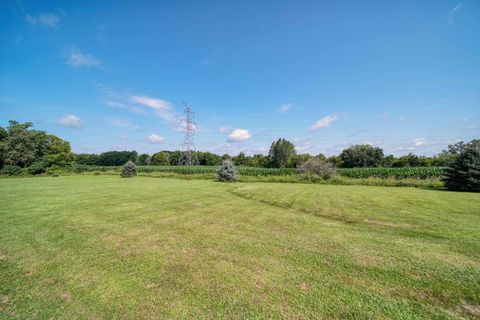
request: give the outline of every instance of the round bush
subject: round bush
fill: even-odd
[[[14,165],[5,165],[2,171],[3,174],[11,176],[16,176],[21,174],[22,172],[22,168],[18,166]]]
[[[315,158],[311,158],[313,159],[309,159],[300,165],[297,169],[298,172],[304,174],[313,174],[318,176],[324,179],[328,179],[335,175],[336,171],[333,165],[325,161]]]
[[[238,178],[238,174],[235,167],[232,162],[231,160],[227,159],[228,160],[224,160],[218,169],[217,174],[217,179],[218,181],[227,182],[232,182],[237,180]]]
[[[42,162],[34,162],[28,169],[28,173],[34,175],[36,175],[40,174],[45,173],[46,169],[45,168],[45,164]]]
[[[121,177],[126,178],[134,177],[137,173],[136,170],[136,166],[132,161],[128,161],[127,163],[123,165],[121,173]]]

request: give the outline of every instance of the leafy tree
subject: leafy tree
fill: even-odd
[[[295,147],[291,142],[285,139],[281,138],[276,141],[272,142],[269,152],[270,163],[272,167],[277,167],[282,168],[287,167],[290,163],[292,157],[296,154]]]
[[[384,157],[383,151],[381,148],[372,146],[367,144],[362,145],[354,145],[348,148],[344,149],[340,155],[340,157],[342,160],[342,166],[347,168],[356,167],[377,167],[381,165]]]
[[[98,155],[94,154],[89,154],[83,153],[85,154],[75,154],[75,162],[80,165],[98,165],[99,161],[98,162],[99,158]]]
[[[342,165],[342,158],[339,156],[331,156],[327,158],[326,161],[336,167],[341,167]]]
[[[150,164],[150,156],[147,154],[140,154],[137,159],[137,164],[140,165],[146,165]]]
[[[266,157],[262,154],[254,154],[253,156],[248,158],[247,165],[253,167],[262,167],[266,166],[267,162],[267,161]]]
[[[219,165],[222,161],[221,157],[220,156],[210,152],[198,152],[197,155],[199,162],[200,165],[205,165],[210,166]]]
[[[110,151],[102,153],[99,156],[99,163],[97,164],[104,166],[119,166],[124,164],[129,161],[130,161],[134,162],[137,158],[137,154],[138,155],[136,151]]]
[[[475,139],[467,143],[461,141],[454,144],[449,145],[447,149],[442,151],[442,152],[432,159],[433,165],[440,166],[450,166],[455,160],[461,152],[470,147],[474,147],[475,148],[480,147],[480,139]]]
[[[290,166],[294,167],[298,167],[302,164],[309,160],[314,158],[315,157],[309,154],[295,154],[297,155],[293,155],[290,162]]]
[[[238,178],[238,174],[234,165],[232,161],[228,159],[223,161],[219,168],[217,172],[217,179],[218,181],[227,182],[232,182],[237,180]]]
[[[35,159],[37,147],[33,132],[28,129],[32,127],[32,123],[28,122],[24,123],[20,123],[12,120],[13,121],[9,121],[9,126],[7,129],[8,136],[2,140],[2,146],[5,164],[25,167],[31,164]]]
[[[134,177],[137,173],[136,171],[136,167],[135,163],[129,160],[128,162],[124,164],[122,168],[121,177],[126,178]]]
[[[447,169],[447,173],[444,179],[445,184],[448,189],[462,191],[467,191],[480,192],[480,145],[477,140],[474,140],[468,144],[463,144],[461,150],[459,150],[455,159]]]
[[[161,152],[155,153],[151,158],[151,164],[154,165],[170,165],[170,157],[168,152],[163,151]]]
[[[247,158],[244,152],[240,152],[238,156],[237,156],[232,159],[235,165],[241,166],[245,166],[247,163]]]
[[[41,146],[42,150],[41,152],[43,155],[42,159],[44,163],[47,167],[56,166],[60,167],[64,167],[73,165],[75,161],[75,157],[71,150],[70,143],[55,136],[50,134],[42,135]]]

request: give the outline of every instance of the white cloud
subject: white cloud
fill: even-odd
[[[448,17],[448,24],[453,24],[456,16],[459,11],[462,7],[462,3],[460,1],[455,7],[450,10]]]
[[[36,17],[27,14],[25,17],[26,21],[33,26],[40,25],[53,28],[57,28],[60,21],[60,19],[57,15],[50,13],[43,13]]]
[[[119,102],[114,101],[106,100],[104,103],[109,106],[111,107],[125,109],[128,107],[124,104]]]
[[[129,130],[138,130],[139,128],[140,127],[136,125],[124,120],[113,118],[107,119],[107,121],[110,125],[117,127],[124,128],[125,128]]]
[[[169,123],[179,123],[179,119],[175,115],[171,109],[171,103],[167,101],[161,99],[148,97],[149,96],[143,96],[131,95],[129,99],[131,103],[141,105],[152,109],[157,116]]]
[[[283,113],[287,113],[293,106],[293,104],[291,103],[286,103],[288,104],[284,104],[279,107],[278,111]]]
[[[228,133],[232,131],[232,128],[228,126],[224,127],[221,127],[217,130],[221,133]]]
[[[423,138],[416,138],[418,139],[414,139],[413,144],[416,147],[418,147],[428,144],[428,143],[427,139]]]
[[[75,67],[83,67],[81,66],[90,67],[99,67],[101,63],[100,61],[91,55],[82,53],[78,49],[74,48],[72,48],[68,54],[67,59],[67,63]]]
[[[149,141],[151,143],[162,143],[164,142],[164,138],[156,134],[153,134],[147,137],[147,141]]]
[[[236,129],[232,131],[229,136],[228,139],[229,142],[237,142],[244,141],[252,137],[251,133],[247,130],[243,129]]]
[[[65,127],[72,128],[81,128],[83,127],[83,123],[82,119],[77,116],[73,114],[71,114],[63,117],[59,120],[59,124]]]
[[[337,115],[329,115],[319,120],[313,125],[310,128],[310,130],[314,131],[328,126],[334,121],[338,118]]]

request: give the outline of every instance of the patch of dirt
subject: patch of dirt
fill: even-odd
[[[8,296],[4,296],[0,295],[0,303],[5,304],[6,304],[10,301]]]
[[[468,303],[465,301],[463,301],[463,304],[458,308],[460,309],[459,311],[463,313],[466,313],[472,316],[476,317],[480,317],[480,306],[476,305],[472,305]]]
[[[395,228],[402,227],[410,227],[410,225],[404,224],[399,224],[391,222],[386,221],[372,220],[368,219],[364,219],[363,221],[364,223],[377,225],[389,227]]]
[[[307,283],[304,282],[300,284],[300,288],[305,291],[309,289],[309,287]]]
[[[66,301],[71,301],[72,299],[72,297],[70,293],[63,291],[58,294],[58,296],[59,298]]]
[[[7,260],[7,256],[0,252],[0,261],[4,261]]]
[[[147,289],[151,289],[157,287],[158,285],[153,283],[149,283],[145,285],[146,290]]]

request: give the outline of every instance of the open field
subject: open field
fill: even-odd
[[[204,180],[158,179],[143,177],[128,179],[105,175],[99,176],[80,175],[61,177],[13,178],[0,180],[0,319],[136,319],[197,318],[384,319],[475,319],[480,317],[480,194],[405,188],[293,184],[245,183],[227,184]]]

